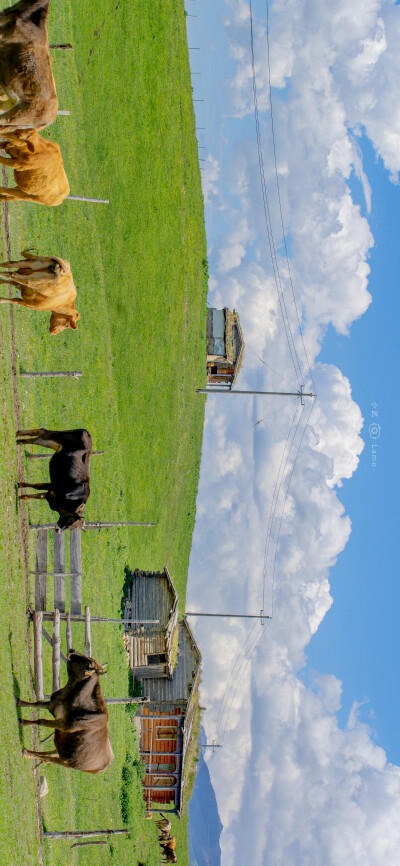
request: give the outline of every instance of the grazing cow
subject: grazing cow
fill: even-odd
[[[162,817],[157,822],[156,820],[156,825],[159,829],[163,831],[170,832],[171,830],[171,822],[167,819],[163,813],[160,813]]]
[[[45,492],[34,494],[20,494],[21,500],[32,499],[46,499],[51,509],[59,512],[60,516],[55,528],[57,532],[67,529],[74,530],[84,528],[84,518],[81,516],[90,493],[89,480],[89,469],[92,440],[87,430],[81,429],[66,431],[50,431],[44,428],[17,432],[17,444],[35,444],[54,449],[56,453],[52,455],[49,465],[50,483],[37,484],[19,483],[19,488],[29,487]]]
[[[58,102],[51,64],[46,26],[46,22],[50,0],[22,0],[15,5],[0,12],[0,128],[4,134],[21,130],[43,129],[56,120]]]
[[[159,841],[163,843],[170,843],[174,838],[169,831],[165,830],[162,830],[159,835]]]
[[[174,850],[168,844],[164,844],[160,843],[162,851],[163,862],[172,863],[177,863],[177,858]]]
[[[46,708],[54,717],[55,721],[40,718],[36,720],[19,719],[21,726],[38,725],[54,729],[55,750],[43,752],[23,750],[24,758],[38,758],[42,761],[91,773],[100,773],[112,764],[114,757],[108,733],[108,711],[100,690],[99,675],[105,673],[104,668],[93,659],[85,656],[73,650],[69,651],[67,664],[68,680],[66,685],[52,694],[49,700],[36,701],[32,703],[17,699],[17,705],[21,707],[35,707]]]
[[[53,336],[68,328],[77,329],[77,325],[80,315],[75,309],[74,301],[77,293],[73,280],[69,262],[57,257],[39,257],[25,250],[21,253],[25,260],[0,262],[0,268],[7,268],[0,272],[0,283],[7,283],[21,289],[22,299],[0,297],[0,303],[10,303],[33,309],[52,312],[49,331]]]
[[[13,168],[17,187],[0,187],[0,201],[14,201],[23,200],[51,206],[56,206],[62,203],[68,195],[70,190],[68,180],[63,167],[63,162],[59,144],[42,138],[35,129],[28,133],[6,134],[6,142],[0,142],[0,146],[6,150],[8,157],[0,157],[0,164]]]

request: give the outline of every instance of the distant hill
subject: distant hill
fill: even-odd
[[[222,829],[222,824],[220,820],[216,798],[211,782],[208,768],[201,752],[200,756],[198,771],[192,796],[188,808],[189,824],[188,828],[189,834],[189,860],[190,866],[220,866],[221,860],[221,851],[219,842]],[[200,739],[205,742],[205,734],[202,728]]]

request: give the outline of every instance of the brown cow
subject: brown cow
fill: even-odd
[[[34,706],[48,709],[54,717],[55,721],[40,718],[36,720],[19,719],[21,726],[38,725],[54,729],[55,750],[40,752],[23,749],[22,755],[28,758],[40,758],[41,761],[75,769],[94,774],[101,772],[112,764],[114,757],[108,733],[108,711],[100,689],[99,676],[105,672],[102,666],[93,659],[85,656],[72,649],[69,653],[67,662],[68,680],[65,686],[52,694],[50,700],[45,701],[27,702],[17,698],[17,706],[24,707]]]
[[[46,26],[46,22],[50,0],[22,0],[15,5],[0,12],[0,92],[0,127],[5,134],[19,130],[43,129],[56,120],[58,102],[51,64]]]
[[[68,195],[70,190],[68,180],[63,167],[63,162],[59,145],[54,142],[44,139],[38,134],[37,130],[28,133],[6,134],[6,142],[0,142],[0,147],[4,148],[9,156],[5,157],[0,156],[0,164],[13,168],[17,187],[0,187],[0,201],[16,201],[21,200],[34,202],[50,206],[56,206],[62,203]]]
[[[167,844],[164,845],[161,843],[163,862],[172,863],[177,863],[177,858],[174,850]]]
[[[15,299],[0,297],[0,303],[8,303],[17,304],[32,309],[52,312],[49,329],[51,334],[55,335],[67,328],[77,329],[77,325],[80,315],[75,309],[74,301],[77,293],[73,280],[69,262],[57,257],[42,257],[34,255],[26,250],[21,253],[25,260],[0,262],[0,268],[6,268],[9,272],[0,270],[0,275],[6,278],[0,281],[15,286],[20,289],[23,299]]]
[[[162,830],[159,835],[159,839],[160,843],[165,844],[174,842],[175,845],[175,837],[171,835],[171,833],[165,830]]]

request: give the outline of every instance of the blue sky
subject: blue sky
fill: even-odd
[[[235,622],[193,624],[204,659],[202,694],[205,732],[225,746],[209,762],[223,824],[222,863],[237,866],[245,857],[256,866],[304,864],[383,866],[399,862],[400,750],[397,744],[400,708],[396,685],[398,646],[396,451],[399,412],[396,399],[399,254],[398,234],[400,149],[400,13],[392,0],[320,0],[275,0],[269,4],[271,82],[278,178],[291,273],[304,327],[304,342],[320,396],[307,426],[304,415],[293,428],[294,401],[266,402],[266,398],[208,398],[197,511],[188,585],[189,605],[253,612],[259,608],[262,589],[274,619],[254,646],[249,626]],[[209,266],[209,304],[238,308],[247,347],[237,388],[282,389],[283,377],[292,389],[294,374],[276,293],[277,288],[267,244],[255,133],[250,46],[249,3],[245,0],[185,0],[188,11],[199,17],[188,20],[189,44],[201,46],[192,54],[194,96],[205,100],[195,103],[202,149]],[[280,279],[288,312],[288,325],[307,388],[310,382],[302,341],[299,337],[280,222],[271,132],[265,0],[253,0],[255,66],[264,171]],[[297,431],[290,450],[290,430]]]

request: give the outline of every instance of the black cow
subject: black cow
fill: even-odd
[[[83,511],[90,493],[89,480],[89,469],[92,440],[87,430],[81,429],[66,431],[51,431],[44,428],[17,432],[17,444],[35,444],[53,449],[56,453],[50,458],[49,469],[51,482],[39,484],[20,483],[19,488],[29,487],[46,492],[35,494],[20,494],[21,500],[34,499],[46,499],[51,509],[59,512],[60,517],[56,525],[56,531],[83,529],[84,525]]]
[[[44,719],[31,720],[19,719],[22,726],[37,725],[54,729],[55,750],[40,752],[23,749],[23,756],[29,758],[38,758],[42,761],[91,773],[100,773],[113,763],[114,756],[108,733],[108,711],[100,689],[99,676],[107,671],[91,657],[86,657],[72,649],[69,653],[67,662],[68,680],[66,685],[52,694],[50,700],[45,701],[27,702],[17,698],[17,706],[46,708],[54,717],[55,721]]]

